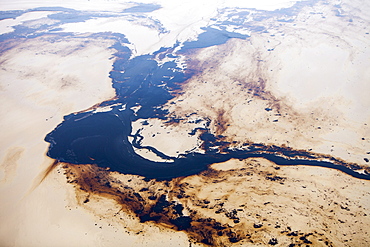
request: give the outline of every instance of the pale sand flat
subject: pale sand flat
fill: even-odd
[[[1,243],[7,246],[44,246],[51,245],[55,246],[88,245],[93,245],[100,241],[93,231],[94,220],[86,213],[78,209],[71,212],[67,206],[69,197],[73,197],[71,190],[66,188],[65,179],[60,174],[52,175],[38,187],[33,187],[40,182],[40,175],[53,161],[44,155],[49,144],[43,141],[46,134],[55,128],[62,120],[64,116],[73,112],[83,110],[97,103],[115,96],[108,74],[114,61],[110,60],[112,51],[107,49],[113,42],[101,40],[90,41],[84,48],[79,46],[85,42],[85,38],[71,40],[65,40],[53,43],[46,39],[37,39],[19,44],[14,48],[3,54],[1,58],[2,68],[0,72],[1,84],[1,129],[1,147],[0,152],[1,168],[0,178],[1,182],[0,193],[1,208],[0,217],[1,221],[0,232]],[[92,234],[83,238],[83,231]],[[61,238],[61,232],[65,233],[69,237]],[[59,239],[57,244],[54,239]]]
[[[297,34],[287,25],[268,34],[254,34],[250,41],[231,40],[223,46],[204,49],[191,57],[204,67],[203,73],[189,81],[183,95],[174,100],[175,104],[167,108],[178,116],[195,112],[200,116],[230,123],[225,130],[212,123],[212,130],[240,143],[247,140],[289,146],[328,154],[365,165],[364,154],[369,151],[369,123],[368,98],[366,94],[369,90],[369,49],[364,27],[369,21],[366,15],[369,6],[351,0],[351,10],[343,0],[344,9],[360,18],[353,25],[346,19],[335,19],[335,23],[330,22],[335,16],[325,5],[319,5],[316,10],[326,14],[329,22],[323,22],[320,15],[311,15],[308,10],[300,14],[297,23],[301,29]],[[107,48],[113,43],[101,40],[80,48],[80,41],[61,41],[52,45],[43,40],[21,44],[2,55],[1,86],[1,127],[7,131],[1,133],[0,159],[2,163],[0,171],[1,188],[0,237],[6,245],[29,246],[94,246],[98,245],[111,246],[126,243],[136,246],[153,246],[154,241],[161,247],[172,241],[172,245],[188,246],[186,235],[152,223],[139,224],[138,219],[122,212],[123,222],[113,217],[121,206],[108,199],[91,196],[91,203],[82,204],[85,198],[76,198],[76,191],[65,183],[64,170],[59,168],[52,171],[40,185],[36,186],[41,171],[45,170],[52,162],[45,154],[48,144],[42,141],[46,134],[58,125],[65,115],[86,109],[95,104],[115,96],[108,75],[113,61],[109,60],[112,51]],[[208,199],[211,205],[218,203],[220,198],[225,201],[225,211],[240,207],[239,215],[245,228],[254,231],[253,223],[264,223],[264,230],[253,235],[254,241],[266,244],[273,237],[280,236],[279,243],[289,244],[289,238],[278,233],[290,226],[293,231],[324,233],[337,246],[349,241],[352,246],[364,245],[370,241],[367,229],[370,229],[369,211],[370,199],[369,182],[353,178],[336,170],[300,166],[275,169],[273,163],[260,159],[242,161],[231,160],[224,164],[213,165],[213,169],[222,170],[213,177],[201,174],[185,178],[186,192],[192,198],[179,200],[190,209],[198,210],[201,215],[215,218],[223,223],[234,224],[225,214],[216,214],[200,202]],[[152,145],[169,155],[176,155],[175,149],[167,144],[171,138],[184,138],[183,134],[189,130],[189,126],[164,126],[156,122],[146,133],[145,144]],[[257,82],[261,77],[266,83],[265,91],[272,93],[266,101],[252,96],[242,87],[248,82]],[[111,176],[125,181],[130,179],[136,192],[145,186],[160,194],[157,189],[165,186],[161,183],[150,184],[135,176],[112,174]],[[179,141],[173,146],[184,152],[199,142],[196,138],[187,136],[186,142]],[[284,178],[283,184],[265,178],[269,173]],[[67,3],[71,6],[83,8],[81,4]],[[171,135],[166,135],[167,130],[176,131]],[[149,135],[160,132],[152,140]],[[249,242],[243,242],[243,246],[254,245]],[[275,228],[277,221],[283,229]],[[282,116],[276,116],[278,108]],[[243,168],[249,169],[249,176]],[[122,227],[129,227],[127,233]],[[340,32],[340,38],[334,36]]]

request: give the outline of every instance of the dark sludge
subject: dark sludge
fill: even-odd
[[[140,142],[141,138],[140,133],[132,134],[131,122],[141,119],[156,118],[168,121],[168,112],[161,107],[170,100],[174,98],[186,81],[198,72],[179,69],[175,61],[170,61],[160,65],[155,59],[153,55],[143,55],[129,59],[130,51],[120,43],[113,47],[118,51],[116,60],[110,73],[112,79],[113,87],[116,91],[116,98],[101,104],[103,106],[115,105],[110,112],[85,112],[73,114],[65,117],[63,122],[44,138],[50,145],[47,155],[56,160],[73,164],[95,164],[122,173],[140,175],[147,178],[168,179],[196,174],[207,169],[211,164],[224,162],[233,158],[242,159],[254,157],[261,157],[269,160],[279,165],[302,165],[326,167],[339,170],[357,178],[369,180],[369,173],[359,173],[355,171],[360,169],[359,165],[346,163],[333,157],[316,154],[302,150],[294,150],[290,148],[253,143],[245,144],[243,148],[237,149],[230,149],[227,142],[222,142],[222,137],[213,135],[207,126],[203,129],[200,138],[205,153],[191,152],[175,157],[170,157],[162,153],[154,147],[141,147]],[[223,32],[208,28],[198,37],[198,41],[190,42],[185,42],[182,51],[222,44],[231,38],[244,39],[248,37]],[[134,147],[149,149],[161,158],[174,160],[172,162],[155,162],[144,158],[135,153]],[[212,42],[204,43],[204,38],[208,35],[213,36]],[[172,56],[173,48],[159,50]],[[133,112],[130,108],[136,106],[141,106],[137,112]],[[130,144],[129,137],[133,137],[134,141]],[[217,147],[224,146],[221,153]]]
[[[130,213],[138,217],[141,222],[155,222],[180,231],[186,231],[191,239],[205,244],[217,246],[218,238],[225,237],[227,244],[250,238],[248,231],[237,231],[230,225],[221,223],[211,218],[206,218],[194,212],[184,215],[183,210],[184,204],[169,199],[166,191],[148,194],[127,185],[114,187],[114,181],[107,175],[110,171],[143,176],[144,180],[157,179],[156,184],[167,183],[178,186],[167,187],[179,200],[187,196],[176,182],[184,177],[204,172],[204,176],[210,177],[213,170],[208,167],[212,164],[223,162],[233,159],[264,158],[282,166],[301,165],[325,167],[339,170],[357,178],[369,180],[370,174],[355,172],[362,168],[355,164],[350,164],[330,156],[284,147],[267,145],[260,143],[246,143],[239,149],[231,149],[229,142],[223,142],[222,136],[212,134],[209,129],[210,119],[204,128],[196,128],[188,135],[195,135],[199,129],[204,153],[192,152],[182,154],[177,157],[169,157],[153,147],[141,146],[142,137],[139,132],[132,134],[132,122],[140,119],[145,120],[151,118],[161,119],[170,124],[180,122],[180,119],[170,119],[168,112],[161,107],[178,94],[186,80],[198,71],[184,71],[173,61],[159,65],[151,55],[144,55],[129,59],[131,52],[123,44],[118,43],[111,48],[117,49],[116,58],[110,76],[116,93],[116,97],[97,106],[111,106],[112,110],[107,112],[82,112],[69,115],[51,132],[44,139],[50,143],[47,155],[56,160],[55,165],[60,161],[66,165],[66,175],[69,182],[74,183],[81,193],[85,193],[89,196],[94,194],[112,198]],[[194,41],[185,43],[180,52],[184,54],[190,50],[223,44],[230,38],[245,39],[249,37],[209,28]],[[155,162],[144,158],[135,153],[134,148],[146,148],[162,158],[174,162]],[[159,50],[158,57],[176,58],[176,54],[172,54],[173,48]],[[284,179],[278,176],[268,176],[265,178],[272,181]],[[252,230],[263,229],[262,225],[256,225]],[[140,106],[136,113],[130,109],[135,106]],[[232,214],[234,224],[238,222],[236,215]],[[255,93],[264,94],[260,89],[254,89]],[[219,121],[223,127],[226,123],[220,117]],[[91,200],[87,197],[82,203],[87,203]],[[270,244],[277,243],[276,239],[271,239]],[[299,243],[299,235],[294,241]],[[266,108],[266,112],[272,109]]]
[[[261,144],[251,144],[242,150],[225,150],[221,153],[215,151],[207,150],[204,154],[195,152],[184,154],[179,157],[170,157],[175,161],[171,162],[156,162],[148,160],[135,153],[133,146],[128,139],[131,134],[132,129],[130,120],[133,116],[133,110],[124,110],[120,111],[116,111],[91,114],[87,113],[70,116],[53,131],[46,136],[45,140],[51,144],[48,152],[48,156],[62,162],[77,164],[96,164],[101,167],[109,167],[112,171],[143,176],[147,178],[164,179],[169,179],[197,174],[198,173],[207,169],[209,165],[226,161],[234,158],[239,159],[244,159],[254,157],[260,157],[271,161],[279,165],[301,165],[325,167],[339,170],[356,178],[370,180],[370,175],[356,172],[348,164],[319,160],[323,157],[316,157],[311,153],[304,151],[299,151],[288,148],[273,146],[268,146]],[[204,136],[212,136],[211,141],[203,138],[203,142],[213,142],[215,137],[209,133]]]

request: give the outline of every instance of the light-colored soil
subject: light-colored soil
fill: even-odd
[[[72,39],[45,36],[31,40],[19,40],[7,44],[10,49],[1,53],[0,86],[0,144],[0,245],[9,246],[180,246],[203,246],[200,242],[206,240],[217,246],[252,246],[302,244],[318,246],[368,246],[370,242],[370,181],[354,178],[342,172],[327,168],[300,166],[278,166],[265,159],[230,160],[224,163],[215,164],[208,170],[196,175],[165,181],[145,180],[138,176],[119,174],[90,165],[80,166],[59,164],[49,170],[54,161],[46,156],[48,144],[42,139],[63,120],[63,116],[85,110],[96,104],[115,96],[108,74],[113,63],[111,46],[114,42],[101,39],[92,40],[82,34]],[[267,27],[268,33],[252,33],[248,40],[231,39],[223,45],[206,48],[184,55],[183,59],[189,69],[197,69],[198,73],[184,84],[183,93],[164,106],[172,116],[183,119],[178,124],[170,124],[150,118],[145,126],[140,119],[133,124],[134,133],[142,127],[143,145],[153,146],[165,154],[173,157],[191,150],[201,151],[200,131],[193,135],[189,135],[193,128],[202,127],[209,118],[211,132],[238,147],[246,142],[282,145],[328,155],[369,167],[370,151],[369,70],[370,64],[369,5],[363,1],[342,1],[341,16],[336,16],[335,0],[303,9],[293,22],[278,22],[274,19],[260,21],[258,25]],[[180,204],[184,207],[181,213],[192,218],[192,227],[180,232],[172,221],[177,218],[175,207]],[[140,218],[152,210],[162,196],[169,205],[151,214],[162,218],[140,223]],[[149,51],[176,38],[173,33],[154,41],[152,46],[142,45],[138,53]],[[136,152],[149,159],[160,160],[155,154],[143,149]],[[203,20],[184,33],[195,37]],[[182,23],[175,32],[177,36],[186,25]]]

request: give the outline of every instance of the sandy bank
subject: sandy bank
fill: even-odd
[[[0,199],[1,203],[0,222],[0,237],[2,245],[9,246],[56,246],[91,245],[97,242],[97,233],[90,229],[94,221],[90,216],[81,210],[68,208],[66,200],[73,196],[66,186],[64,177],[57,173],[53,174],[38,187],[32,190],[39,180],[39,176],[53,161],[44,155],[48,146],[43,140],[46,134],[56,127],[62,120],[64,116],[72,112],[85,109],[99,102],[114,96],[114,91],[111,86],[108,76],[113,61],[109,60],[112,51],[108,49],[112,42],[97,39],[93,41],[83,38],[56,40],[52,36],[30,40],[17,44],[11,49],[2,54],[1,61],[0,81],[1,123],[0,174]]]

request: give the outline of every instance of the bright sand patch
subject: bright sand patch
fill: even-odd
[[[199,116],[216,120],[210,125],[214,132],[241,143],[247,141],[281,144],[325,153],[363,164],[369,150],[369,104],[367,96],[369,72],[368,27],[368,6],[352,1],[353,8],[343,3],[344,17],[335,17],[333,10],[319,4],[314,15],[309,10],[300,14],[297,21],[276,26],[272,24],[269,33],[254,34],[249,41],[231,40],[223,46],[207,48],[193,56],[203,73],[188,82],[184,95],[175,100],[176,105],[168,108],[179,116],[195,112]],[[85,109],[114,95],[108,76],[113,60],[109,60],[112,51],[106,49],[112,44],[104,40],[89,41],[82,37],[78,39],[64,39],[53,43],[41,39],[25,42],[2,54],[0,94],[1,113],[1,138],[0,159],[1,165],[0,210],[0,238],[5,245],[68,246],[116,246],[123,243],[131,243],[135,246],[153,246],[153,240],[161,247],[172,241],[173,245],[188,246],[186,234],[157,226],[153,223],[140,224],[138,219],[121,214],[124,219],[114,218],[119,210],[117,204],[105,198],[95,198],[82,209],[76,201],[74,188],[66,184],[62,169],[55,170],[35,189],[31,190],[39,175],[52,161],[44,155],[48,147],[42,138],[62,121],[64,115]],[[284,167],[276,170],[271,162],[259,159],[243,161],[234,160],[213,167],[224,171],[211,178],[207,173],[184,178],[186,193],[191,199],[182,198],[182,203],[189,209],[196,209],[202,215],[230,224],[235,223],[226,215],[234,209],[243,209],[238,212],[245,229],[255,231],[253,224],[263,223],[262,231],[252,236],[256,242],[267,244],[270,239],[279,236],[279,243],[288,245],[290,240],[286,235],[279,235],[281,231],[298,231],[306,233],[315,230],[328,236],[337,246],[348,241],[351,246],[369,245],[369,183],[330,169],[311,167]],[[198,141],[188,135],[185,142],[177,141],[174,146],[168,145],[170,138],[184,139],[189,126],[163,128],[159,122],[145,132],[147,145],[154,145],[170,155],[175,155],[175,147],[186,151]],[[127,177],[133,182],[133,191],[139,191],[145,183],[141,178],[127,175],[116,175],[123,180]],[[250,85],[261,86],[264,81],[265,100],[247,92]],[[219,204],[221,198],[224,203],[224,211],[219,215],[209,206]],[[84,8],[82,2],[66,1],[71,7]],[[186,30],[196,35],[200,22]],[[26,7],[44,3],[16,1]],[[150,189],[159,194],[158,184],[149,184]],[[122,225],[138,231],[122,232]],[[176,130],[173,135],[167,134],[167,130]],[[266,177],[280,176],[274,181]],[[144,234],[133,237],[143,229]],[[88,6],[99,9],[99,4]],[[154,139],[149,137],[159,132]],[[98,217],[91,217],[89,211]]]
[[[193,66],[203,72],[190,79],[184,89],[185,93],[174,100],[168,107],[176,116],[184,116],[193,112],[203,117],[208,117],[213,120],[211,127],[214,132],[226,136],[226,141],[238,141],[242,143],[248,141],[290,146],[294,148],[329,154],[351,162],[367,165],[365,158],[369,158],[370,142],[370,117],[368,92],[370,91],[369,75],[370,58],[369,37],[363,23],[370,21],[368,17],[358,14],[358,20],[349,23],[348,18],[335,16],[331,8],[325,5],[318,5],[315,10],[322,14],[309,14],[313,9],[308,9],[299,14],[296,22],[274,25],[268,20],[265,25],[270,25],[268,32],[254,33],[249,40],[234,39],[221,46],[205,48],[193,55]],[[328,20],[323,23],[322,16]]]
[[[190,0],[181,2],[175,1],[160,0],[154,2],[162,7],[161,8],[147,15],[146,14],[136,17],[123,15],[120,17],[91,19],[84,22],[74,23],[68,23],[61,26],[64,32],[75,32],[79,33],[112,31],[113,32],[124,33],[134,47],[133,51],[135,56],[154,52],[158,50],[162,47],[171,47],[178,41],[182,42],[189,39],[195,40],[199,33],[204,32],[200,28],[208,25],[211,18],[217,15],[219,9],[227,7],[254,8],[272,10],[292,6],[295,2],[283,0],[243,1],[230,1]],[[46,6],[44,2],[38,1],[27,1],[21,0],[11,1],[1,0],[0,3],[3,10],[23,10],[35,8],[42,6],[71,8],[71,9],[87,11],[110,11],[117,14],[125,9],[135,6],[135,3],[128,1],[115,1],[93,0],[86,1],[82,0],[76,1],[69,0],[61,2],[56,0],[48,2]],[[22,21],[29,20],[37,16],[44,17],[51,13],[49,12],[30,12],[16,18],[0,21],[0,33],[9,32],[13,30],[12,26],[22,23]],[[160,27],[164,29],[165,33],[161,33],[158,29],[156,21],[159,21]],[[153,4],[152,0],[144,0],[139,3],[144,3]]]
[[[113,60],[109,60],[112,50],[107,49],[113,42],[99,39],[90,41],[82,37],[73,39],[56,40],[52,37],[44,37],[20,43],[11,49],[2,54],[1,59],[0,83],[1,123],[0,173],[1,184],[0,191],[1,208],[0,213],[0,237],[2,245],[11,246],[56,246],[91,245],[99,241],[96,233],[92,227],[94,221],[84,212],[78,209],[71,209],[66,207],[68,197],[73,198],[72,192],[66,188],[64,177],[53,173],[35,189],[30,190],[39,181],[40,172],[51,164],[52,160],[45,155],[48,145],[43,139],[45,135],[58,125],[62,120],[64,115],[85,109],[97,103],[115,96],[108,76]],[[61,237],[62,233],[69,237]],[[85,232],[92,235],[85,236]]]

